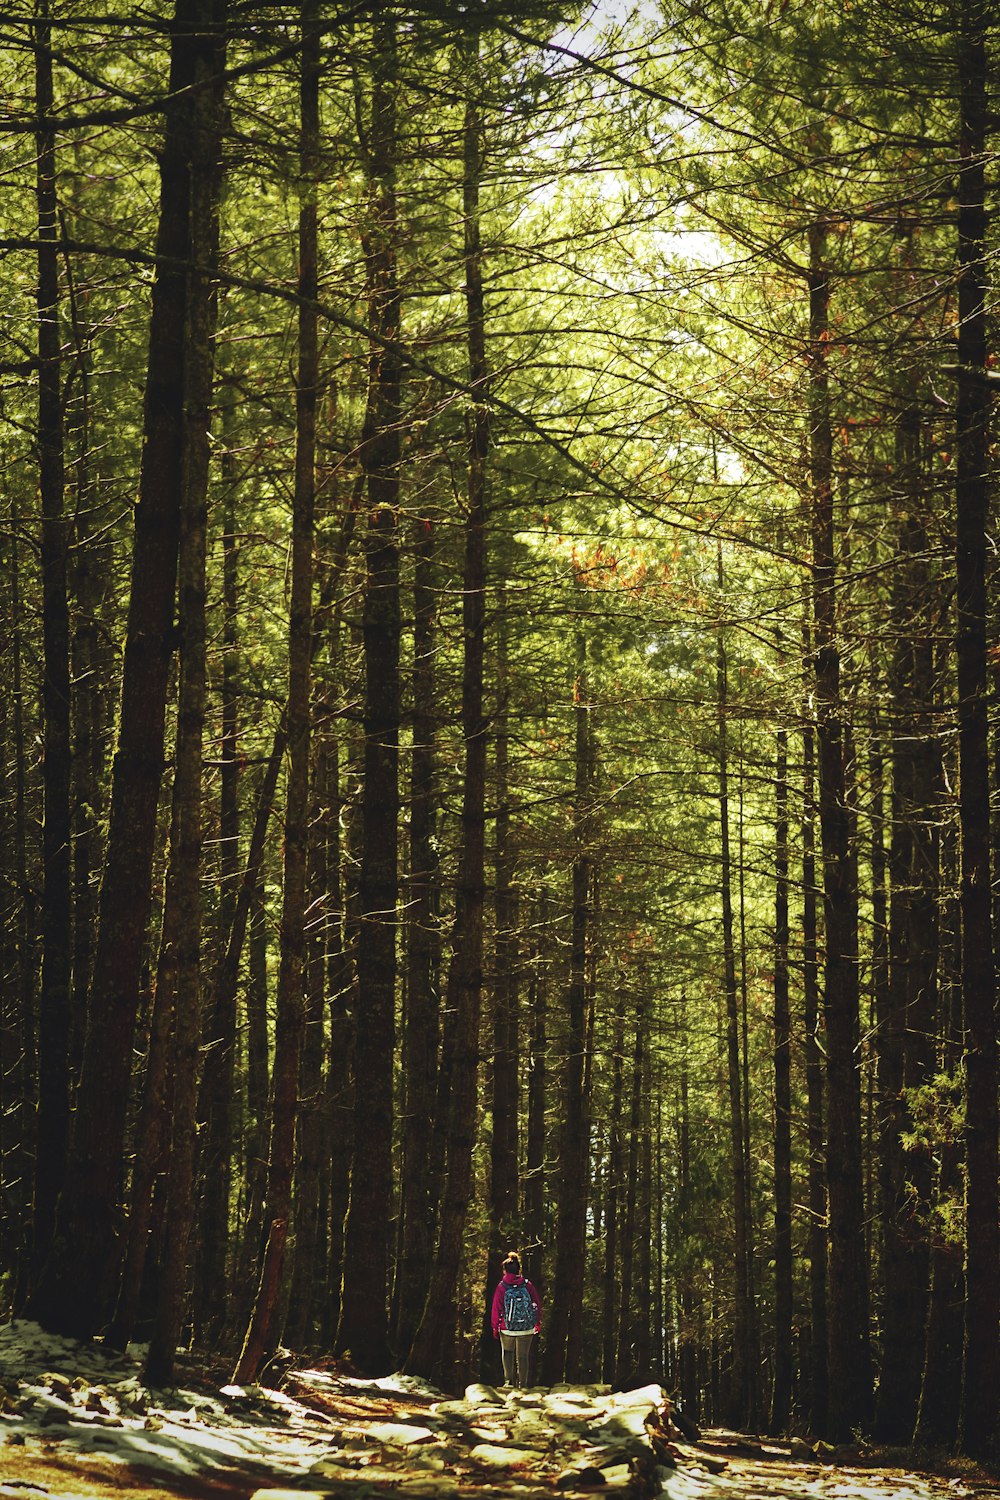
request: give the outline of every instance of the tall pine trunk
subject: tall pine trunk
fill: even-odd
[[[292,521],[287,714],[289,759],[286,790],[282,900],[271,1102],[271,1123],[264,1228],[266,1238],[254,1307],[233,1378],[237,1382],[252,1381],[280,1338],[279,1303],[291,1217],[300,1062],[304,1022],[303,996],[309,800],[313,550],[317,389],[318,385],[317,246],[317,186],[319,167],[320,30],[318,0],[304,0],[301,11],[300,140],[301,201],[299,206],[298,351],[295,469]]]
[[[158,798],[163,767],[164,725],[169,669],[174,643],[174,614],[185,438],[186,332],[190,292],[193,81],[214,11],[212,0],[177,0],[171,46],[170,85],[160,166],[160,202],[144,413],[144,435],[135,526],[117,751],[113,769],[108,842],[101,892],[89,1018],[66,1177],[50,1254],[31,1302],[31,1314],[48,1329],[80,1337],[91,1337],[110,1312],[119,1259],[119,1208],[134,1030],[149,913]]]
[[[401,309],[396,270],[397,21],[378,9],[375,22],[370,125],[367,144],[368,218],[364,240],[370,329],[369,380],[361,457],[367,481],[369,522],[365,543],[366,575],[363,610],[365,760],[362,798],[363,840],[360,877],[357,958],[358,996],[354,1048],[354,1141],[349,1204],[345,1223],[343,1288],[336,1348],[349,1351],[361,1370],[383,1374],[390,1363],[388,1318],[389,1254],[388,1227],[392,1204],[393,1078],[397,958],[400,677],[399,495],[401,367],[398,351]]]
[[[793,1370],[793,1276],[791,1131],[792,1109],[791,1076],[791,1025],[789,991],[789,894],[787,732],[782,726],[777,730],[775,781],[776,811],[775,840],[775,908],[773,1005],[774,1111],[774,1373],[770,1420],[771,1432],[778,1433],[786,1431],[791,1413]]]
[[[67,589],[67,523],[64,513],[64,425],[61,384],[56,178],[56,134],[53,122],[53,73],[48,0],[38,0],[34,25],[36,104],[36,192],[39,246],[37,256],[39,486],[42,512],[41,565],[43,600],[43,701],[42,952],[38,1039],[38,1093],[33,1227],[35,1263],[42,1264],[54,1232],[57,1199],[65,1173],[70,1109],[70,1001],[72,934],[70,793],[71,751],[69,624]]]
[[[750,1243],[746,1140],[744,1127],[743,1088],[740,1063],[740,1015],[735,958],[730,827],[728,729],[728,666],[724,634],[720,623],[717,640],[716,663],[721,871],[722,927],[726,1016],[726,1048],[729,1095],[730,1154],[733,1181],[734,1241],[734,1317],[730,1420],[736,1425],[753,1425],[756,1418],[756,1373],[751,1366]],[[720,544],[717,567],[720,601],[722,597],[723,569]]]
[[[574,684],[575,749],[575,782],[572,819],[574,848],[572,880],[573,911],[567,1010],[566,1051],[562,1091],[562,1119],[560,1141],[555,1265],[542,1367],[547,1384],[565,1379],[578,1380],[581,1374],[586,1219],[588,1194],[589,1134],[588,1104],[585,1086],[587,999],[587,952],[591,861],[588,840],[590,785],[590,711],[586,643],[583,626],[577,626],[576,673]]]
[[[985,156],[988,66],[986,46],[987,9],[980,0],[963,0],[958,41],[961,126],[958,226],[958,352],[956,418],[956,581],[962,916],[962,979],[965,1029],[966,1309],[961,1448],[973,1457],[995,1457],[1000,1443],[996,1421],[996,1392],[1000,1383],[1000,1213],[998,1207],[998,1082],[996,998],[991,901],[990,798],[989,779],[986,562],[990,456],[990,391],[987,382],[987,269]]]
[[[486,354],[479,195],[484,142],[476,94],[478,83],[478,32],[466,39],[470,72],[463,130],[463,185],[465,292],[471,409],[468,419],[468,468],[463,579],[463,628],[462,725],[465,747],[461,849],[445,1006],[455,1017],[451,1098],[438,1246],[424,1310],[405,1369],[445,1383],[451,1378],[453,1329],[440,1310],[452,1305],[461,1267],[464,1235],[471,1193],[478,1090],[485,880],[485,812],[487,729],[483,704],[487,560],[486,470],[489,433],[489,373]]]
[[[818,223],[809,230],[809,404],[814,643],[820,816],[826,946],[824,979],[828,1120],[826,1156],[829,1210],[829,1283],[828,1316],[829,1361],[828,1430],[836,1439],[868,1427],[872,1415],[873,1381],[869,1329],[868,1267],[866,1254],[860,1104],[857,862],[852,842],[847,780],[848,736],[840,684],[832,454],[833,430],[828,374],[830,277],[826,261],[826,228]]]
[[[440,876],[437,843],[437,743],[435,697],[436,604],[436,542],[433,521],[429,516],[416,519],[414,542],[413,720],[410,787],[410,854],[406,1005],[404,1048],[405,1109],[401,1195],[402,1224],[400,1262],[397,1273],[396,1353],[404,1359],[411,1345],[434,1252],[434,1220],[430,1164],[440,1036],[439,995],[440,955]]]

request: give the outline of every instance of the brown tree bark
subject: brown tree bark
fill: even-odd
[[[819,987],[818,942],[818,893],[815,858],[815,729],[807,710],[802,721],[802,775],[803,813],[801,826],[803,1021],[805,1056],[806,1110],[808,1158],[808,1257],[809,1267],[808,1408],[812,1430],[820,1432],[826,1429],[828,1390],[827,1287],[827,1205],[824,1114],[823,1064]],[[810,654],[810,630],[804,623],[804,653],[807,660]]]
[[[774,1376],[769,1427],[774,1434],[786,1431],[790,1420],[793,1376],[793,1324],[792,1159],[791,1026],[789,984],[789,893],[787,731],[779,726],[776,736],[775,796],[775,914],[773,996],[774,1122],[773,1156],[774,1168]]]
[[[33,1228],[35,1264],[42,1265],[54,1232],[56,1205],[66,1167],[70,1105],[69,1043],[72,936],[70,788],[71,774],[70,647],[67,572],[68,523],[64,513],[65,463],[61,370],[60,297],[57,242],[56,150],[49,0],[36,0],[34,31],[36,114],[36,199],[38,215],[37,290],[39,487],[41,503],[41,575],[43,598],[43,790],[41,931],[42,947],[38,1037],[38,1079]]]
[[[320,166],[320,29],[318,0],[303,0],[301,11],[300,116],[299,158],[301,189],[298,231],[299,257],[298,366],[296,384],[296,441],[292,525],[290,604],[289,608],[287,717],[289,754],[284,830],[284,858],[265,1227],[266,1239],[254,1307],[233,1378],[238,1384],[252,1381],[280,1336],[279,1303],[291,1215],[300,1061],[304,1022],[303,994],[309,801],[313,554],[315,490],[316,415],[319,368],[317,297],[317,184]]]
[[[576,641],[576,674],[574,683],[575,779],[572,816],[574,855],[572,878],[573,912],[567,1008],[566,1051],[563,1080],[556,1232],[556,1255],[542,1367],[547,1384],[581,1378],[586,1219],[588,1197],[589,1115],[585,1083],[587,999],[587,956],[591,859],[589,847],[590,757],[590,713],[586,637],[582,626],[578,626]]]
[[[602,1332],[601,1379],[610,1383],[614,1375],[619,1286],[618,1275],[618,1250],[623,1161],[621,1127],[624,1087],[625,1004],[623,986],[617,987],[612,1038],[612,1069],[607,1166],[607,1186],[605,1199],[604,1252],[602,1279]]]
[[[814,634],[820,817],[826,945],[824,998],[828,1116],[826,1151],[829,1212],[829,1278],[828,1323],[829,1355],[828,1432],[843,1439],[870,1425],[873,1399],[860,1116],[857,859],[851,836],[851,815],[847,792],[847,737],[840,683],[832,454],[833,430],[828,375],[830,276],[826,261],[826,227],[818,222],[809,233],[809,391],[810,456]]]
[[[342,1298],[336,1347],[367,1373],[384,1373],[390,1364],[388,1318],[388,1228],[393,1192],[392,1159],[398,869],[400,650],[399,544],[398,536],[401,372],[399,353],[401,303],[396,274],[397,22],[379,8],[374,22],[371,112],[366,152],[368,218],[365,239],[370,340],[368,395],[360,456],[367,482],[369,520],[365,543],[366,579],[363,608],[365,761],[362,800],[363,835],[357,961],[358,995],[354,1047],[355,1088],[353,1161],[345,1230]]]
[[[880,1146],[883,1228],[882,1365],[875,1428],[882,1441],[900,1443],[912,1440],[920,1395],[930,1269],[927,1227],[932,1188],[930,1157],[904,1148],[904,1137],[914,1126],[905,1091],[928,1083],[935,1070],[933,1039],[937,1030],[938,902],[938,839],[940,751],[935,728],[934,616],[937,604],[927,562],[929,539],[921,508],[920,411],[909,399],[898,414],[896,451],[898,555],[893,577],[893,649],[891,681],[893,767],[890,922],[890,985],[886,1018],[887,1044],[879,1048],[879,1083],[883,1116],[883,1139]]]
[[[397,1279],[396,1353],[402,1360],[409,1353],[434,1253],[434,1213],[431,1178],[431,1145],[438,1077],[440,960],[440,875],[436,833],[438,813],[435,681],[437,563],[434,524],[429,516],[417,516],[414,529],[414,569],[413,720],[410,789],[410,837],[408,921],[406,935],[407,976],[404,1045],[405,1110],[401,1191],[401,1248]]]
[[[479,195],[483,148],[482,128],[475,91],[478,84],[478,33],[466,40],[471,79],[463,126],[463,187],[465,292],[471,409],[468,421],[468,465],[463,578],[463,630],[462,725],[465,744],[461,850],[445,1007],[456,1017],[450,1114],[438,1246],[424,1310],[405,1369],[446,1384],[451,1376],[453,1330],[439,1309],[451,1305],[461,1265],[465,1227],[471,1193],[478,1090],[485,883],[485,811],[487,728],[483,704],[487,562],[487,515],[486,476],[489,433],[489,372],[486,354]]]
[[[637,1210],[643,1067],[646,1042],[646,1021],[644,996],[640,993],[636,1009],[632,1062],[625,1174],[620,1236],[620,1280],[614,1380],[616,1386],[626,1389],[633,1384],[636,1371],[635,1354],[635,1315],[634,1296]]]
[[[751,1357],[750,1236],[743,1084],[740,1060],[740,1010],[736,971],[732,891],[732,866],[730,828],[728,724],[728,662],[722,625],[717,636],[716,674],[718,743],[719,809],[721,839],[721,885],[724,986],[726,1009],[726,1048],[729,1094],[730,1155],[733,1179],[734,1239],[734,1316],[730,1422],[734,1425],[754,1427],[756,1420],[756,1374]],[[721,599],[723,580],[721,544],[718,553],[718,582]]]
[[[222,1333],[229,1298],[219,1290],[227,1286],[237,1018],[236,985],[221,981],[221,973],[210,990],[203,1046],[204,1055],[198,1112],[201,1141],[199,1168],[200,1203],[193,1314],[197,1342],[214,1344]],[[220,394],[223,451],[221,464],[223,522],[221,734],[219,752],[219,896],[217,921],[220,959],[225,954],[234,925],[240,890],[240,768],[237,694],[240,665],[238,626],[240,579],[236,511],[236,474],[229,440],[235,391],[223,383]]]
[[[90,1013],[67,1172],[50,1255],[31,1301],[31,1314],[50,1330],[81,1337],[91,1336],[109,1314],[119,1261],[118,1218],[133,1037],[149,906],[158,796],[163,766],[164,720],[169,666],[174,644],[173,627],[185,434],[186,328],[190,290],[191,234],[191,113],[198,55],[212,14],[211,0],[177,0],[171,46],[170,92],[160,164],[160,209],[156,248],[158,260],[152,296],[142,458],[136,514],[118,745],[113,772],[108,845],[101,891]]]
[[[525,1241],[524,1269],[526,1274],[542,1292],[545,1280],[542,1250],[545,1243],[546,1159],[546,1114],[548,1073],[547,1068],[547,972],[542,946],[538,945],[532,956],[527,1001],[530,1024],[530,1053],[527,1093],[523,1217]],[[547,926],[547,902],[543,891],[538,901],[536,919],[537,931],[545,934]]]
[[[494,971],[492,976],[489,1036],[493,1042],[487,1067],[491,1112],[489,1213],[490,1235],[484,1292],[481,1347],[484,1379],[500,1379],[499,1348],[492,1336],[490,1313],[493,1291],[500,1278],[504,1253],[519,1244],[518,1126],[519,1122],[518,987],[517,903],[513,887],[514,855],[510,832],[511,790],[509,776],[508,698],[509,612],[505,579],[501,573],[497,583],[496,610],[497,705],[494,714],[495,845],[494,850]]]
[[[171,852],[167,878],[167,905],[176,907],[175,1009],[172,1057],[173,1103],[161,1280],[143,1376],[150,1385],[166,1385],[172,1382],[175,1356],[187,1310],[189,1245],[194,1217],[194,1178],[201,1011],[200,970],[201,951],[202,773],[206,692],[206,628],[208,493],[217,296],[211,277],[218,260],[226,0],[214,0],[207,18],[208,34],[198,51],[191,119],[191,271],[186,325],[185,438],[179,567],[180,674],[173,796]]]
[[[988,63],[986,40],[987,9],[981,0],[962,0],[958,45],[961,133],[958,185],[958,356],[956,413],[956,640],[960,781],[962,928],[962,978],[965,1032],[966,1316],[960,1444],[964,1452],[981,1459],[998,1456],[995,1392],[1000,1384],[1000,1210],[998,1206],[998,1076],[996,994],[991,905],[991,882],[986,563],[990,457],[990,391],[987,382],[987,236],[985,166]]]

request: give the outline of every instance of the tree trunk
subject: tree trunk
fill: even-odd
[[[586,1052],[588,905],[590,873],[589,831],[590,769],[590,711],[585,634],[581,625],[577,627],[574,695],[575,737],[575,786],[572,818],[574,850],[572,883],[573,909],[569,983],[567,1001],[566,1061],[563,1080],[556,1238],[556,1258],[543,1363],[546,1383],[580,1379],[589,1151],[589,1118],[584,1076]]]
[[[197,1341],[209,1345],[216,1343],[224,1325],[228,1299],[219,1290],[228,1286],[227,1257],[229,1239],[235,1060],[237,1037],[236,985],[216,982],[212,988],[204,1039],[204,1060],[199,1111],[202,1139],[200,1170],[201,1206],[195,1277],[194,1318]],[[222,537],[223,560],[221,724],[219,787],[219,849],[220,869],[218,923],[220,960],[226,951],[234,925],[240,889],[240,773],[237,687],[240,659],[238,636],[239,584],[239,546],[237,542],[235,504],[236,479],[227,433],[235,391],[222,387],[224,515]]]
[[[509,608],[504,577],[499,577],[497,588],[497,707],[495,713],[495,795],[496,805],[494,873],[495,887],[495,955],[492,988],[492,1050],[490,1061],[492,1132],[490,1146],[490,1237],[483,1305],[483,1357],[493,1368],[484,1372],[484,1378],[500,1378],[500,1362],[490,1323],[492,1292],[501,1276],[504,1253],[518,1245],[519,1188],[518,1167],[518,1010],[516,900],[512,887],[514,863],[510,831],[510,805],[508,705]]]
[[[64,451],[60,348],[56,178],[56,133],[53,123],[53,77],[48,0],[37,0],[34,26],[36,103],[36,196],[38,215],[37,289],[39,384],[38,397],[39,487],[42,513],[41,566],[43,601],[43,698],[42,953],[38,1040],[38,1089],[33,1227],[35,1264],[41,1265],[52,1241],[57,1199],[65,1174],[70,1104],[69,1035],[72,936],[70,790],[71,749],[69,627],[67,588],[67,524],[64,514]]]
[[[527,1001],[530,1020],[530,1053],[527,1096],[523,1217],[526,1254],[523,1263],[526,1274],[541,1292],[545,1282],[542,1251],[546,1241],[545,1211],[546,1185],[547,1019],[547,975],[541,945],[534,952]],[[545,934],[547,925],[547,905],[544,894],[539,898],[537,912],[537,931]]]
[[[612,1044],[611,1108],[609,1118],[609,1138],[602,1289],[602,1343],[601,1376],[603,1381],[610,1383],[614,1376],[618,1306],[618,1246],[621,1199],[622,1157],[621,1116],[624,1092],[624,1038],[625,1016],[623,987],[619,985],[617,989]]]
[[[480,232],[479,188],[483,150],[482,130],[476,97],[479,37],[475,33],[468,43],[471,78],[463,125],[463,184],[465,291],[470,385],[473,403],[469,419],[468,477],[463,584],[463,633],[462,724],[465,746],[461,852],[445,1007],[456,1017],[450,1116],[438,1247],[426,1303],[405,1369],[446,1384],[451,1375],[449,1351],[454,1331],[440,1310],[451,1305],[459,1276],[472,1181],[473,1152],[475,1144],[482,980],[487,729],[483,706],[487,559],[486,468],[489,433],[489,374],[487,365]]]
[[[636,1014],[633,1052],[627,1156],[621,1231],[620,1284],[614,1382],[617,1387],[626,1389],[634,1383],[635,1367],[634,1334],[634,1276],[643,1063],[646,1025],[644,996],[640,993]]]
[[[880,1079],[885,1137],[880,1148],[883,1176],[883,1264],[882,1362],[876,1430],[883,1442],[903,1443],[912,1440],[920,1395],[930,1267],[927,1227],[932,1191],[929,1155],[905,1150],[904,1137],[914,1126],[905,1091],[927,1084],[935,1070],[933,1040],[937,1026],[938,900],[939,880],[936,824],[939,816],[940,749],[935,729],[933,630],[938,603],[927,569],[928,534],[921,514],[920,411],[908,400],[898,416],[895,472],[899,483],[898,558],[893,576],[894,647],[890,698],[894,708],[890,926],[890,984],[887,1026],[891,1046],[880,1050]],[[889,1066],[882,1078],[883,1057]]]
[[[110,1311],[119,1260],[118,1217],[133,1038],[149,908],[158,797],[163,765],[164,721],[173,627],[185,434],[186,329],[190,286],[191,236],[191,118],[196,62],[213,9],[209,0],[177,0],[171,49],[170,100],[165,109],[156,272],[152,295],[143,449],[136,514],[118,745],[113,772],[108,846],[101,891],[90,1013],[67,1173],[51,1252],[31,1303],[31,1314],[49,1330],[79,1337],[91,1337]]]
[[[192,117],[191,246],[194,263],[188,305],[185,412],[186,422],[179,575],[180,676],[173,798],[174,805],[167,903],[176,905],[176,989],[173,1049],[173,1107],[161,1284],[144,1375],[149,1384],[164,1385],[172,1382],[175,1355],[187,1310],[189,1244],[194,1214],[194,1175],[201,1016],[200,969],[201,947],[202,768],[206,693],[206,626],[208,494],[217,294],[211,279],[218,258],[225,23],[225,0],[215,0],[209,16],[210,34],[199,50]]]
[[[721,886],[730,1137],[735,1232],[734,1253],[734,1314],[731,1424],[738,1426],[752,1425],[755,1412],[755,1373],[751,1367],[748,1194],[740,1054],[740,1015],[735,960],[730,832],[728,734],[728,669],[725,641],[721,624],[717,640],[716,667],[721,849]],[[718,555],[718,583],[721,602],[723,582],[721,544]]]
[[[774,978],[774,1144],[774,1378],[769,1429],[775,1434],[786,1432],[790,1420],[793,1370],[793,1278],[791,1133],[791,1028],[789,994],[789,897],[787,731],[781,726],[777,732],[775,784],[776,788]]]
[[[826,228],[820,223],[810,229],[810,324],[808,400],[812,494],[813,598],[820,815],[826,944],[824,1006],[827,1048],[828,1125],[826,1157],[829,1201],[829,1388],[828,1431],[842,1440],[871,1423],[873,1392],[861,1142],[860,1103],[857,870],[847,795],[847,737],[841,693],[836,614],[837,596],[832,460],[832,423],[827,365],[830,283],[826,260]]]
[[[821,1028],[818,975],[818,922],[815,856],[815,749],[813,724],[806,713],[803,718],[802,739],[803,815],[801,831],[802,872],[803,990],[808,1174],[809,1343],[808,1348],[808,1408],[812,1431],[826,1431],[828,1392],[827,1285],[827,1205],[823,1092],[823,1050],[820,1038]],[[807,660],[810,654],[809,627],[804,625],[804,654]]]
[[[301,11],[300,144],[298,367],[296,386],[296,444],[292,526],[287,715],[289,752],[284,831],[284,858],[265,1229],[266,1239],[255,1304],[233,1378],[237,1384],[252,1381],[279,1339],[279,1299],[291,1214],[300,1059],[304,1022],[303,991],[309,802],[313,547],[318,360],[316,187],[319,171],[320,24],[318,0],[304,0]]]
[[[961,123],[958,226],[958,387],[956,405],[956,582],[962,910],[962,967],[965,1035],[966,1299],[965,1346],[960,1444],[963,1452],[982,1459],[998,1455],[995,1394],[1000,1383],[1000,1211],[998,1207],[998,1078],[995,968],[992,937],[988,709],[986,562],[990,449],[990,392],[987,384],[985,148],[987,93],[986,9],[980,0],[963,0],[958,44]]]
[[[349,1206],[345,1226],[343,1290],[336,1346],[368,1374],[384,1373],[389,1366],[388,1313],[388,1227],[392,1202],[393,1071],[395,1028],[399,786],[398,782],[400,609],[398,528],[401,374],[399,351],[401,304],[396,275],[396,21],[379,11],[375,21],[371,114],[367,151],[369,221],[365,245],[370,342],[368,399],[362,441],[362,464],[367,478],[369,521],[365,547],[367,572],[364,600],[365,752],[360,913],[357,956],[358,994],[354,1056],[355,1078],[354,1145]]]
[[[962,1242],[939,1224],[932,1236],[929,1302],[920,1400],[913,1441],[921,1446],[950,1449],[958,1436],[960,1418],[964,1330],[965,1290]],[[963,1044],[961,977],[962,947],[958,831],[952,819],[944,821],[941,845],[941,887],[949,893],[942,910],[940,954],[941,962],[942,1017],[939,1067],[951,1081],[952,1098],[959,1103]],[[935,1200],[959,1202],[962,1191],[962,1142],[956,1130],[942,1142],[935,1180]],[[938,791],[941,807],[947,805],[942,765],[939,769]]]
[[[434,1221],[431,1181],[431,1143],[438,1077],[440,950],[440,879],[437,833],[438,810],[435,679],[437,565],[434,526],[430,517],[418,517],[415,523],[414,572],[413,720],[410,795],[409,914],[406,937],[407,965],[407,1000],[404,1045],[405,1111],[401,1200],[402,1228],[397,1300],[396,1353],[403,1360],[409,1351],[434,1257]]]

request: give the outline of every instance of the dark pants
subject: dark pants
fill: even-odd
[[[529,1381],[533,1334],[514,1334],[501,1330],[500,1334],[504,1379],[507,1384],[523,1388],[527,1386]]]

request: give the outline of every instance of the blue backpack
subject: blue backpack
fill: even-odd
[[[523,1281],[518,1284],[506,1287],[504,1295],[504,1330],[510,1332],[533,1332],[537,1319],[537,1309],[526,1283]]]

